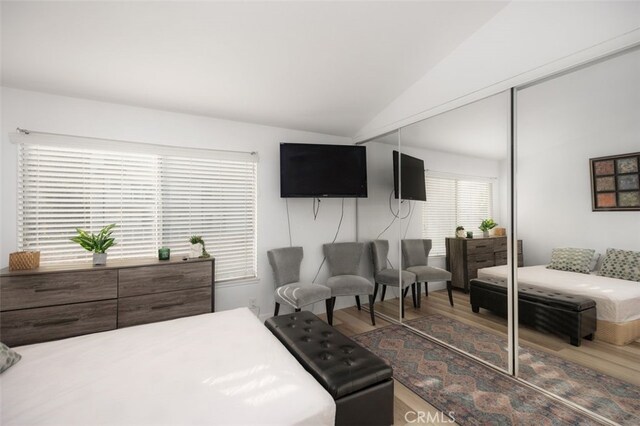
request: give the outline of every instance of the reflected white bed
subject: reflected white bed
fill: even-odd
[[[518,268],[518,282],[521,284],[583,296],[593,299],[596,303],[597,317],[598,321],[596,335],[597,339],[620,345],[625,344],[640,338],[640,283],[636,282],[600,276],[595,274],[586,274],[548,269],[543,265],[538,265]],[[485,268],[478,270],[478,278],[506,279],[509,272],[508,265]]]
[[[329,425],[335,422],[335,402],[332,398],[247,308],[191,317],[15,348],[23,359],[0,377],[1,397],[0,424],[5,425],[151,425],[170,424],[193,425],[233,424],[295,425]]]

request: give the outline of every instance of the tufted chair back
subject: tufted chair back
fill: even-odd
[[[344,243],[339,243],[323,244],[323,250],[331,275],[331,276],[346,275],[359,275],[359,266],[362,255],[364,251],[364,243],[350,242],[346,242]]]
[[[429,239],[405,239],[407,240],[402,240],[401,245],[403,261],[403,268],[415,266],[424,266],[428,265],[428,256],[432,246],[432,241]]]
[[[285,248],[281,248],[269,250],[267,253],[269,261],[273,271],[275,284],[276,288],[283,285],[300,281],[300,267],[303,256],[303,247],[287,247]]]
[[[389,244],[388,240],[374,240],[371,244],[371,251],[375,273],[379,272],[386,268],[387,264],[387,260],[389,249]]]

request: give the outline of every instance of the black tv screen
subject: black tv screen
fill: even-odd
[[[426,201],[425,176],[424,161],[420,159],[404,154],[401,154],[401,170],[400,174],[401,180],[401,198],[404,200],[411,200]],[[393,157],[394,189],[396,200],[398,197],[398,155],[398,151],[393,150]]]
[[[367,183],[366,148],[362,146],[284,143],[280,144],[281,197],[367,197]]]

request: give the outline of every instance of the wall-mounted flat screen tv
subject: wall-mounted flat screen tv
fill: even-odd
[[[426,201],[425,176],[424,161],[419,159],[402,153],[400,164],[401,170],[400,174],[401,180],[401,198],[404,200],[411,200]],[[399,152],[394,150],[393,155],[394,191],[396,199],[399,198],[398,191],[399,182],[398,181],[398,162]]]
[[[367,197],[367,181],[366,150],[365,146],[282,143],[280,147],[280,171],[281,197],[335,197],[339,198],[362,197]]]

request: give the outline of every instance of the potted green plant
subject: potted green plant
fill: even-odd
[[[190,251],[190,258],[209,258],[210,256],[205,248],[205,243],[201,236],[194,235],[190,237],[191,248]]]
[[[76,230],[78,235],[70,240],[77,243],[83,248],[88,251],[93,252],[93,265],[106,265],[107,255],[106,251],[112,246],[116,245],[115,238],[112,237],[113,229],[117,225],[113,224],[110,224],[101,229],[98,234],[90,233],[77,227]]]
[[[489,230],[490,230],[494,228],[498,225],[493,219],[489,218],[488,219],[484,219],[479,227],[480,230],[483,231],[483,236],[485,237],[489,237]]]
[[[456,229],[456,237],[461,238],[465,238],[465,230],[463,226],[457,226]]]

